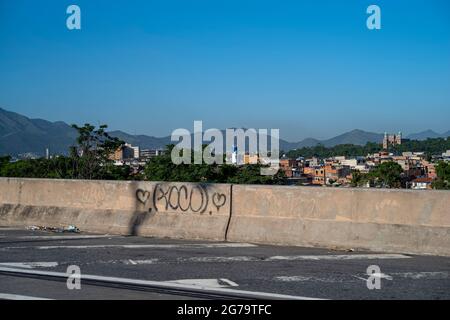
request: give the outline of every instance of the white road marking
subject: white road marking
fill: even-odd
[[[391,280],[395,278],[403,278],[415,280],[427,279],[428,280],[438,280],[445,279],[449,278],[449,272],[396,272],[394,273],[385,274],[381,273],[374,273],[372,276],[378,277],[382,279]],[[354,275],[353,277],[364,281],[367,281],[368,278],[366,278],[359,276]]]
[[[103,235],[79,235],[75,236],[69,235],[67,236],[56,235],[52,236],[30,236],[12,237],[15,239],[44,239],[42,240],[51,239],[74,240],[75,239],[86,239],[107,238],[118,238],[121,236]]]
[[[366,282],[371,278],[374,278],[372,277],[388,280],[390,281],[393,280],[393,277],[389,275],[382,273],[374,273],[369,275],[364,275],[368,278],[361,277],[363,276],[352,275],[352,277]]]
[[[349,255],[345,254],[343,255],[309,255],[287,256],[274,256],[267,259],[272,261],[279,260],[358,260],[363,259],[361,260],[382,259],[400,259],[411,258],[410,256],[399,254],[353,254]]]
[[[389,275],[382,273],[374,273],[369,276],[373,277],[387,280],[393,280],[393,277]]]
[[[165,249],[178,248],[194,249],[205,248],[233,248],[256,247],[257,245],[246,243],[200,243],[196,244],[146,244],[110,245],[73,245],[67,246],[63,245],[55,246],[46,246],[24,247],[7,247],[1,248],[5,250],[14,249],[36,249],[40,250],[59,249],[91,249],[114,248],[139,249],[144,248]]]
[[[282,276],[274,277],[275,282],[276,281],[289,282],[298,282],[313,281],[324,282],[329,283],[342,282],[342,280],[335,278],[329,277],[325,278],[323,277],[307,276],[303,276],[297,275],[299,276]]]
[[[393,254],[370,254],[372,255],[363,254],[359,255],[355,254],[353,255],[339,255],[325,256],[327,255],[319,256],[315,255],[291,256],[258,257],[252,256],[211,256],[168,258],[154,258],[137,260],[133,259],[116,260],[96,261],[87,262],[86,264],[92,264],[99,263],[108,264],[110,263],[115,264],[120,263],[128,265],[143,265],[158,264],[181,263],[220,263],[243,262],[266,262],[287,261],[291,260],[294,261],[309,260],[313,261],[324,260],[349,260],[356,259],[354,260],[367,259],[388,259],[411,258],[408,256]]]
[[[156,259],[152,259],[136,260],[130,260],[132,259],[125,260],[121,260],[122,263],[127,264],[135,265],[139,265],[144,264],[142,265],[150,264],[154,264],[158,262],[160,260],[155,258]],[[118,262],[116,261],[112,261],[112,263]]]
[[[238,284],[232,281],[227,279],[222,278],[220,279],[185,279],[168,281],[164,281],[164,282],[169,283],[175,283],[193,285],[202,287],[217,288],[221,288],[233,286],[234,287],[238,286]]]
[[[224,278],[220,278],[219,280],[223,283],[225,283],[229,286],[238,286],[238,284],[228,279]]]
[[[221,256],[217,257],[199,257],[179,258],[176,260],[179,262],[229,262],[233,262],[252,261],[256,261],[260,260],[255,257],[247,256]]]
[[[415,280],[425,279],[430,280],[435,280],[448,279],[450,275],[450,272],[398,272],[389,274],[381,273],[377,273],[371,274],[371,276],[386,280],[392,281],[396,278],[403,278]],[[357,275],[351,275],[351,277],[346,276],[342,277],[323,277],[296,275],[294,276],[278,276],[273,278],[275,281],[292,282],[316,281],[333,283],[334,282],[341,282],[350,281],[354,278],[364,281],[367,281],[369,275],[364,275],[365,277]]]
[[[12,267],[16,267],[30,269],[39,267],[48,268],[54,267],[58,266],[58,262],[7,262],[5,263],[0,263],[0,266]]]
[[[420,279],[447,279],[449,276],[449,272],[405,272],[401,273],[390,273],[391,275],[400,277],[405,278],[417,280]]]
[[[0,299],[9,300],[52,300],[52,299],[37,297],[21,295],[11,294],[4,293],[0,293]]]
[[[81,274],[81,281],[86,280],[91,280],[112,283],[119,283],[123,284],[147,286],[169,289],[188,290],[192,292],[198,292],[212,294],[227,294],[242,297],[256,299],[280,299],[303,300],[319,300],[321,299],[301,296],[287,295],[272,293],[249,291],[240,290],[225,288],[213,288],[196,285],[183,284],[179,283],[174,283],[159,281],[154,281],[135,279],[112,277],[99,276],[95,275]],[[55,272],[10,268],[4,267],[0,267],[0,272],[11,272],[21,274],[27,274],[49,276],[67,279],[67,273]]]
[[[178,261],[181,262],[237,262],[248,261],[252,262],[259,261],[286,261],[309,260],[317,261],[320,260],[357,260],[364,259],[362,260],[379,259],[395,259],[412,258],[409,256],[398,254],[353,254],[351,255],[305,255],[283,256],[275,256],[264,258],[260,257],[248,256],[237,256],[207,257],[199,257],[179,258]]]

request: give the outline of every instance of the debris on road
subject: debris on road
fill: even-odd
[[[67,232],[72,232],[79,233],[80,231],[77,227],[73,225],[69,225],[65,230]]]
[[[35,231],[37,230],[41,230],[41,227],[37,226],[29,226],[25,228],[28,230]]]
[[[58,233],[69,232],[74,233],[78,233],[81,231],[76,226],[72,225],[70,225],[66,227],[55,227],[39,226],[31,225],[33,226],[29,226],[25,229],[33,231],[45,231]]]

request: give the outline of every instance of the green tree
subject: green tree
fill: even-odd
[[[87,124],[83,127],[73,126],[79,133],[77,140],[77,145],[70,148],[70,154],[68,157],[60,156],[49,159],[32,159],[10,162],[10,157],[0,157],[0,176],[15,177],[44,178],[67,179],[102,179],[121,180],[130,179],[130,170],[129,166],[115,166],[110,158],[111,154],[123,145],[123,142],[116,138],[111,137],[105,130],[108,127],[104,124],[97,129],[93,126]]]
[[[11,157],[9,156],[4,156],[0,157],[0,171],[2,167],[3,169],[3,166],[7,165],[11,160]]]
[[[337,156],[345,156],[349,157],[360,156],[365,156],[369,154],[375,153],[383,150],[382,145],[378,143],[368,142],[365,146],[358,145],[346,144],[338,145],[331,147],[325,147],[320,144],[311,147],[307,147],[291,150],[286,153],[287,156],[291,158],[296,158],[300,156],[310,158],[314,156],[322,158]],[[432,155],[440,154],[450,149],[450,139],[446,138],[435,138],[422,141],[413,140],[405,141],[400,145],[394,145],[389,147],[389,151],[399,156],[402,152],[410,151],[415,152],[425,152],[427,159],[431,159]]]
[[[98,129],[88,123],[81,127],[74,124],[71,126],[78,131],[77,146],[71,148],[71,158],[75,159],[76,170],[75,171],[78,179],[101,179],[110,178],[119,175],[120,178],[123,174],[121,169],[115,168],[110,157],[116,150],[124,145],[124,142],[117,138],[109,135],[106,131],[107,125],[100,125]]]
[[[352,172],[352,177],[351,186],[356,187],[365,186],[368,182],[370,186],[388,188],[401,188],[403,179],[402,180],[403,169],[399,164],[392,161],[388,161],[378,165],[371,171],[368,173],[362,173],[356,170]]]
[[[388,161],[376,166],[374,170],[368,173],[368,177],[370,184],[376,186],[380,187],[393,188],[401,188],[403,168],[397,163],[392,161]]]
[[[350,185],[353,187],[361,187],[366,185],[369,180],[369,175],[367,174],[361,173],[361,172],[357,170],[353,170],[352,173],[352,179]]]
[[[170,181],[193,182],[226,183],[233,183],[237,184],[241,183],[250,184],[281,184],[285,182],[285,178],[283,173],[279,172],[274,176],[263,176],[260,174],[261,164],[237,166],[224,163],[225,164],[194,164],[194,154],[191,152],[191,164],[173,164],[171,157],[171,153],[174,147],[173,145],[168,145],[165,154],[152,158],[146,165],[144,171],[144,179],[152,181]]]
[[[450,188],[450,163],[441,161],[443,162],[439,162],[437,166],[436,165],[437,180],[432,183],[432,187],[435,189],[444,189],[449,190]]]

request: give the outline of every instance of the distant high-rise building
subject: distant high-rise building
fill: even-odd
[[[140,153],[140,159],[145,161],[153,157],[158,156],[163,154],[164,152],[163,150],[155,149],[141,149],[139,155]]]
[[[133,159],[138,159],[139,157],[139,147],[137,146],[133,146],[130,144],[126,143],[126,144],[118,148],[110,157],[112,160],[119,161]]]

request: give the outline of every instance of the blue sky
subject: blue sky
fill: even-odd
[[[0,0],[0,107],[33,117],[77,123],[107,123],[111,129],[119,129],[135,134],[168,135],[176,128],[193,129],[193,120],[203,120],[206,128],[248,127],[259,128],[280,128],[281,137],[294,141],[307,137],[326,138],[357,128],[378,132],[391,131],[416,132],[430,128],[442,133],[450,129],[450,1],[404,1],[356,0],[338,1],[190,0],[130,1],[78,0],[64,1]],[[366,28],[366,9],[371,3],[381,6],[382,30],[371,31]],[[66,9],[72,3],[81,7],[82,30],[69,31],[66,27]]]

